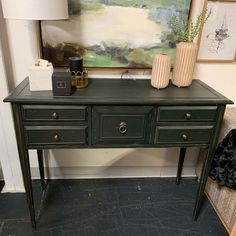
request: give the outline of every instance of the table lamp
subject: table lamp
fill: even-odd
[[[37,31],[38,35],[37,34],[38,38],[39,39],[41,39],[41,31],[39,21],[42,20],[52,20],[67,19],[68,17],[68,1],[66,0],[10,0],[1,0],[4,18],[9,19],[35,20],[36,20]],[[40,44],[43,43],[39,40],[38,45],[39,49],[42,45]]]
[[[7,19],[31,20],[36,21],[37,42],[38,54],[39,59],[42,57],[41,50],[42,46],[41,27],[40,20],[51,20],[68,19],[68,4],[67,0],[7,0],[1,0],[3,13],[3,17]],[[50,62],[47,66],[42,67],[40,66],[31,66],[29,69],[29,82],[31,91],[40,90],[52,90],[51,76],[53,72],[53,68]]]

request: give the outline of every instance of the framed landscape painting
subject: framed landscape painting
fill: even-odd
[[[84,60],[84,66],[88,68],[152,68],[153,55],[161,53],[170,54],[174,59],[176,46],[175,37],[170,31],[168,24],[171,17],[175,15],[180,16],[187,19],[189,14],[191,4],[191,0],[69,0],[69,19],[57,21],[41,21],[42,48],[43,59],[44,58],[52,62],[54,66],[68,66],[68,57],[75,56],[82,56]]]

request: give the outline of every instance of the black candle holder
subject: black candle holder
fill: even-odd
[[[81,57],[69,57],[69,59],[70,71],[75,73],[79,72],[82,73],[83,71],[83,58]]]
[[[83,58],[81,57],[70,57],[69,60],[70,64],[71,80],[71,84],[72,88],[77,89],[84,88],[88,86],[88,73],[86,69],[83,69]]]

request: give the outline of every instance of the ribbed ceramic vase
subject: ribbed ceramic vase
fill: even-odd
[[[178,44],[177,43],[176,54],[176,58],[173,73],[172,83],[177,86],[180,87],[187,87],[191,85],[193,77],[194,70],[196,62],[198,51],[198,47],[196,43],[192,43],[182,42]]]
[[[170,77],[171,62],[171,58],[169,55],[163,54],[159,54],[154,57],[153,65],[152,70],[151,81],[151,85],[156,88],[161,89],[159,88],[164,88],[168,86]]]

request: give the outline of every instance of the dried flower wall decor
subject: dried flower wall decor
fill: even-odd
[[[201,33],[201,37],[199,45],[198,62],[232,62],[236,61],[236,29],[235,25],[236,19],[236,0],[220,0],[218,1],[208,0],[207,5],[207,9],[211,10],[211,14],[208,20],[204,26]]]

